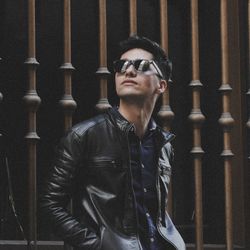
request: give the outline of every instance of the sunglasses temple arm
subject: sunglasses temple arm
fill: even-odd
[[[163,75],[157,64],[156,64],[153,60],[152,63],[156,70],[158,74],[162,79],[163,77]]]

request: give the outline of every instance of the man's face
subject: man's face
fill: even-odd
[[[123,99],[138,101],[154,98],[164,91],[166,86],[166,81],[162,80],[157,76],[158,72],[152,64],[150,64],[149,70],[144,72],[138,71],[134,68],[134,65],[130,64],[122,74],[118,72],[115,74],[116,90],[119,97]],[[140,59],[151,60],[153,59],[153,55],[149,52],[139,48],[135,48],[126,52],[122,55],[120,59],[127,60],[136,60]]]

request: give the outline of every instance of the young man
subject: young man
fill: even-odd
[[[121,43],[120,59],[114,62],[116,90],[120,100],[119,107],[110,109],[105,113],[76,125],[71,129],[61,141],[58,147],[54,167],[47,183],[41,202],[44,212],[51,220],[56,231],[65,241],[80,250],[90,249],[111,250],[148,250],[185,249],[185,244],[166,212],[166,203],[171,170],[170,164],[173,154],[170,142],[174,137],[171,133],[165,132],[157,126],[151,117],[157,99],[166,89],[171,69],[166,54],[155,42],[143,37],[134,36]],[[74,216],[69,213],[66,208],[70,198],[74,199],[78,213]]]

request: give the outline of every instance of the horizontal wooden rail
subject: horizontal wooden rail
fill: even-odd
[[[26,248],[27,242],[25,241],[10,241],[0,240],[0,249],[3,250],[27,250],[27,246]],[[37,249],[40,250],[63,250],[63,241],[37,241]],[[204,250],[225,250],[226,248],[226,246],[225,245],[213,244],[204,244]],[[194,250],[196,249],[194,244],[186,244],[187,250]],[[234,246],[234,250],[248,250],[246,247],[238,246]]]

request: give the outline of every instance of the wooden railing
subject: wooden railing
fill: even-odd
[[[229,50],[228,43],[229,39],[228,34],[228,4],[227,0],[221,0],[221,38],[222,70],[222,82],[219,90],[221,91],[222,95],[222,113],[219,122],[223,129],[223,139],[224,147],[223,151],[220,155],[224,158],[225,184],[225,210],[226,232],[226,244],[228,250],[233,250],[233,222],[232,199],[232,167],[231,158],[233,154],[231,150],[231,139],[230,130],[234,122],[230,112],[230,97],[229,95],[232,89],[229,83]]]
[[[189,118],[193,125],[193,147],[191,151],[194,157],[194,164],[195,196],[195,214],[196,236],[196,249],[203,249],[203,226],[202,203],[202,156],[204,152],[201,147],[201,124],[205,119],[200,109],[200,90],[203,85],[202,85],[200,81],[199,64],[199,47],[198,16],[198,0],[191,0],[191,33],[192,55],[192,82],[188,85],[192,88],[193,106]]]
[[[36,59],[36,14],[35,16],[36,9],[35,0],[29,0],[28,3],[28,57],[25,63],[28,68],[28,89],[26,94],[24,97],[24,101],[27,105],[28,117],[28,131],[25,137],[27,142],[28,154],[28,176],[29,174],[28,183],[28,193],[29,197],[28,201],[29,205],[29,216],[28,239],[28,249],[36,250],[37,232],[37,183],[37,147],[36,145],[39,138],[36,131],[37,127],[36,120],[36,113],[41,102],[40,98],[37,94],[36,89],[36,70],[38,63]]]
[[[71,61],[71,0],[64,0],[63,3],[63,28],[64,26],[63,33],[63,38],[64,52],[63,50],[64,57],[64,61],[60,68],[63,72],[64,86],[64,94],[59,102],[63,110],[64,114],[64,131],[66,132],[72,125],[72,116],[77,106],[77,105],[72,96],[72,78],[71,80],[72,71],[74,68]],[[69,206],[69,210],[73,213],[73,202],[71,199]],[[71,250],[74,248],[70,246],[66,244],[65,243],[64,248],[66,250]]]
[[[107,109],[110,105],[108,101],[107,94],[107,77],[108,77],[110,73],[107,67],[107,34],[106,13],[106,0],[99,0],[99,67],[96,73],[99,77],[100,81],[100,97],[99,101],[96,106],[97,110],[100,112],[102,112]]]
[[[201,37],[199,30],[200,21],[199,16],[200,0],[190,0],[190,12],[186,13],[190,22],[188,33],[190,44],[190,56],[187,60],[191,66],[189,83],[191,98],[187,97],[182,98],[189,98],[190,107],[189,114],[184,118],[190,121],[192,127],[188,133],[192,134],[192,146],[189,150],[193,160],[189,171],[193,170],[194,190],[193,188],[195,222],[193,232],[195,239],[192,245],[188,245],[188,249],[211,249],[210,246],[204,244],[205,232],[203,202],[204,185],[202,181],[204,164],[203,159],[207,152],[203,147],[202,135],[203,125],[209,122],[202,109],[203,96],[202,92],[207,83],[203,82],[200,70],[204,58],[200,56],[200,45]],[[237,166],[233,166],[232,133],[234,121],[232,117],[231,93],[235,93],[230,82],[230,53],[229,42],[231,38],[228,33],[229,27],[229,0],[220,0],[220,24],[218,23],[220,34],[220,55],[213,56],[220,59],[221,67],[221,82],[219,89],[221,96],[220,118],[217,125],[221,127],[222,142],[223,147],[221,155],[224,169],[224,181],[225,201],[225,207],[224,211],[225,217],[225,249],[230,250],[236,248],[234,240],[235,236],[234,228],[233,191],[233,172]],[[27,90],[23,99],[26,104],[27,116],[27,131],[26,135],[28,171],[28,193],[29,197],[28,226],[28,248],[37,250],[37,147],[39,139],[37,132],[36,116],[42,103],[37,93],[37,67],[39,63],[36,58],[37,33],[36,26],[37,0],[27,0],[28,9],[27,14],[28,22],[27,37],[28,47],[26,60],[28,81]],[[63,111],[64,131],[68,130],[73,125],[73,116],[77,105],[72,93],[72,73],[75,69],[72,64],[72,53],[73,47],[71,41],[72,12],[72,0],[64,0],[62,5],[63,29],[63,61],[60,69],[63,76],[63,94],[59,102]],[[107,7],[106,0],[98,0],[97,20],[99,20],[97,29],[99,42],[98,44],[99,60],[96,73],[99,81],[99,98],[95,107],[98,112],[102,112],[111,106],[108,99],[109,90],[108,83],[111,73],[108,68],[108,58],[113,56],[108,54],[108,38]],[[166,0],[159,0],[157,12],[159,27],[159,42],[164,50],[170,55],[174,46],[170,42],[169,27],[174,24],[170,20],[169,6],[177,3]],[[173,122],[178,115],[170,101],[172,90],[176,84],[173,76],[173,83],[169,82],[169,89],[162,95],[158,117],[165,130],[173,130]],[[138,0],[127,0],[128,9],[124,10],[128,17],[128,32],[127,36],[137,34],[140,29],[138,17]],[[173,185],[179,185],[175,183],[170,185],[168,200],[168,211],[175,221],[175,190]],[[248,0],[248,49],[248,60],[250,57],[250,0]],[[248,82],[246,98],[249,105],[250,99],[250,65],[248,61]],[[244,123],[249,139],[250,121],[250,115]],[[2,105],[3,95],[0,91],[0,104]],[[177,225],[181,232],[185,225]],[[71,249],[68,245],[64,245],[65,249]],[[250,158],[249,151],[247,153],[248,160]],[[73,213],[72,203],[70,209]],[[98,61],[98,58],[92,59]]]
[[[174,114],[170,106],[170,100],[169,95],[171,87],[172,80],[168,78],[168,86],[167,91],[164,92],[162,96],[162,101],[160,109],[158,113],[159,120],[161,121],[162,127],[166,130],[170,131],[171,129],[171,123],[174,118]],[[160,0],[159,5],[160,3],[160,23],[161,43],[160,41],[161,47],[166,51],[167,55],[169,50],[168,37],[168,1],[166,0]],[[168,205],[167,210],[171,217],[173,216],[173,196],[172,183],[170,180],[168,195]]]
[[[250,61],[249,63],[250,59],[250,0],[248,0],[248,70],[247,74],[248,84],[248,90],[247,94],[248,100],[248,110],[249,116],[246,126],[247,124],[248,132],[249,130],[248,138],[250,138]],[[250,161],[250,154],[249,152],[248,158]],[[250,149],[249,150],[250,152]]]

